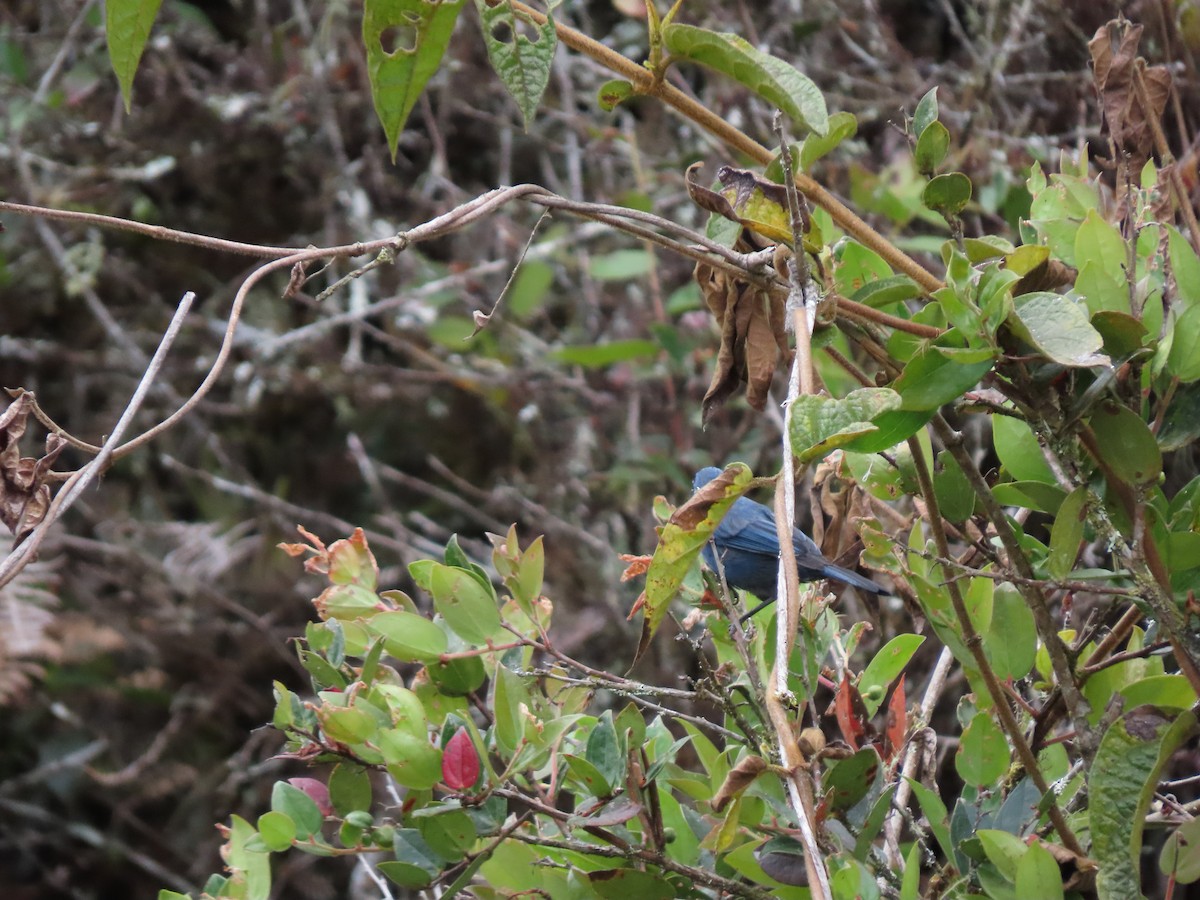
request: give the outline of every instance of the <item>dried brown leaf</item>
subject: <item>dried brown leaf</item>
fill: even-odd
[[[1136,69],[1141,64],[1136,54],[1144,27],[1121,18],[1112,20],[1099,28],[1089,44],[1093,69],[1093,77],[1105,121],[1117,148],[1128,155],[1130,164],[1136,173],[1149,158],[1154,143],[1149,119],[1160,120],[1170,91],[1171,81],[1169,72],[1162,66],[1143,68],[1142,76],[1150,109],[1144,109],[1138,101],[1134,81]]]
[[[48,435],[44,455],[40,458],[20,456],[19,440],[24,434],[29,413],[32,409],[33,399],[31,394],[23,393],[16,397],[0,417],[0,519],[18,539],[33,529],[44,517],[51,501],[51,491],[47,479],[53,465],[67,444],[59,435]]]
[[[787,361],[789,355],[785,327],[784,298],[735,279],[705,263],[697,263],[694,274],[703,295],[721,330],[721,343],[711,382],[703,402],[703,420],[707,423],[713,411],[745,384],[747,401],[758,411],[764,408],[772,378],[781,356]]]

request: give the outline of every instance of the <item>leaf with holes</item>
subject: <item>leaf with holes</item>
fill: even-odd
[[[533,119],[550,77],[550,68],[557,41],[554,23],[551,13],[561,0],[552,0],[547,5],[546,21],[539,26],[525,13],[518,12],[508,0],[491,5],[485,0],[474,0],[479,13],[490,63],[521,110],[526,130]],[[522,25],[534,29],[534,37],[528,37],[521,32]]]
[[[439,67],[464,0],[366,0],[363,15],[363,39],[374,106],[385,131],[391,156],[394,163],[400,133],[422,90]]]
[[[849,443],[862,435],[872,433],[878,430],[871,420],[882,413],[900,408],[901,396],[890,388],[861,388],[850,392],[845,398],[838,399],[813,395],[800,395],[792,405],[788,419],[788,430],[793,450],[801,461],[807,463],[822,459],[835,449]]]

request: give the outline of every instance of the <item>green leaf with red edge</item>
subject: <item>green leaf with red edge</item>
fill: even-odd
[[[465,0],[365,0],[362,32],[372,96],[377,115],[384,128],[391,156],[394,163],[400,133],[422,90],[439,67]]]
[[[442,760],[442,781],[453,790],[460,791],[467,790],[473,787],[479,779],[481,769],[479,757],[469,733],[465,727],[460,727],[444,748]]]
[[[641,656],[665,615],[685,576],[730,507],[749,487],[752,475],[746,464],[736,463],[726,468],[722,474],[703,487],[690,499],[677,509],[660,532],[659,541],[646,575],[645,602],[645,616],[641,641],[634,660]]]
[[[378,575],[378,567],[362,529],[357,527],[350,538],[336,541],[328,550],[329,569],[328,574],[329,580],[336,585],[356,585],[373,592],[377,585]]]
[[[162,0],[108,0],[105,4],[105,31],[111,65],[118,79],[126,112],[130,112],[132,82],[161,4]]]

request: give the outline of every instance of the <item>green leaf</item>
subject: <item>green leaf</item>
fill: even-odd
[[[283,812],[272,810],[260,816],[257,822],[257,830],[265,845],[273,852],[281,852],[290,848],[294,839],[297,835],[296,826],[292,819]]]
[[[516,751],[522,738],[524,729],[524,717],[520,707],[529,705],[530,701],[526,687],[522,679],[504,665],[498,665],[493,682],[491,706],[495,716],[495,736],[498,744],[510,755]]]
[[[1043,455],[1037,439],[1028,425],[1022,419],[1005,415],[996,415],[991,417],[995,450],[1005,471],[1017,481],[1036,481],[1056,485],[1056,480]]]
[[[367,621],[366,626],[369,633],[382,636],[387,653],[401,661],[431,662],[447,651],[447,639],[445,633],[433,622],[423,616],[401,610],[379,613]]]
[[[908,361],[900,376],[892,386],[902,396],[902,410],[933,410],[957,398],[966,391],[974,387],[993,366],[992,360],[963,365],[953,362],[941,354],[936,347],[928,347]]]
[[[643,277],[652,270],[654,263],[653,256],[649,250],[627,248],[593,256],[589,259],[588,272],[591,277],[601,281],[625,281]]]
[[[126,112],[131,111],[131,93],[134,76],[161,4],[162,0],[107,0],[105,7],[106,20],[105,29],[110,61],[119,83]]]
[[[1050,292],[1033,292],[1018,298],[1014,314],[1007,321],[1018,335],[1053,361],[1066,366],[1079,367],[1106,366],[1111,364],[1111,360],[1101,352],[1104,342],[1102,335],[1091,323],[1086,312],[1076,302],[1065,296]]]
[[[517,568],[513,589],[515,598],[522,604],[522,608],[529,607],[541,596],[544,577],[545,557],[543,538],[539,535],[523,553]]]
[[[370,740],[381,724],[375,715],[358,705],[351,707],[341,707],[323,706],[317,710],[317,717],[322,729],[331,740],[350,745],[361,744]]]
[[[914,841],[906,859],[900,894],[900,900],[919,900],[919,894],[921,875],[921,845]]]
[[[428,845],[438,856],[449,862],[456,862],[462,859],[477,837],[476,829],[469,815],[464,811],[457,809],[447,809],[428,816],[422,816],[417,819],[418,829]]]
[[[1152,704],[1161,708],[1182,710],[1191,708],[1197,701],[1196,694],[1185,676],[1178,674],[1162,674],[1142,678],[1122,686],[1119,691],[1129,709],[1145,704]]]
[[[1190,243],[1175,227],[1168,225],[1167,229],[1170,266],[1177,288],[1173,301],[1177,300],[1185,311],[1200,304],[1200,258]]]
[[[401,887],[416,890],[424,888],[430,885],[436,872],[432,874],[422,867],[409,863],[394,861],[384,861],[375,864],[375,868],[395,884]]]
[[[328,783],[331,802],[336,813],[344,817],[351,812],[358,810],[369,810],[371,805],[372,791],[369,773],[365,768],[349,763],[344,762],[338,764],[331,772]]]
[[[848,810],[865,797],[875,782],[881,763],[878,752],[871,746],[858,751],[851,756],[837,761],[830,765],[823,779],[823,787],[826,792],[826,799],[833,810],[842,811]]]
[[[888,687],[902,671],[925,638],[914,634],[901,634],[892,639],[876,653],[859,678],[857,687],[871,716],[876,713],[884,697]],[[877,694],[878,699],[870,699]]]
[[[991,715],[981,712],[976,714],[964,731],[955,759],[957,771],[966,783],[982,787],[990,787],[996,785],[1007,770],[1011,755],[1006,738]]]
[[[617,363],[640,359],[654,358],[661,350],[660,346],[653,341],[641,339],[631,339],[597,344],[586,344],[564,347],[549,353],[550,358],[567,364],[583,366],[587,368],[603,368]]]
[[[1167,371],[1184,383],[1191,383],[1200,380],[1200,354],[1196,351],[1200,342],[1200,301],[1188,307],[1176,320],[1172,329],[1170,349],[1167,358]]]
[[[961,212],[970,200],[972,195],[972,183],[966,175],[960,172],[952,172],[936,176],[930,180],[922,192],[922,202],[926,207],[946,216],[954,216]]]
[[[1016,588],[1012,584],[1002,583],[996,586],[993,593],[991,622],[983,638],[985,652],[998,678],[1017,680],[1025,677],[1033,666],[1037,650],[1037,633],[1032,613]]]
[[[1028,849],[1026,844],[1014,834],[994,829],[980,829],[977,834],[987,858],[1009,882],[1015,883],[1020,863]]]
[[[225,847],[222,852],[225,864],[230,873],[226,887],[232,887],[238,892],[234,895],[240,900],[268,900],[271,892],[271,877],[269,853],[261,849],[254,849],[254,845],[263,846],[256,830],[244,819],[236,815],[231,817],[231,823]]]
[[[942,123],[934,121],[922,131],[917,141],[914,153],[914,158],[918,171],[926,177],[932,177],[944,159],[948,151],[950,140],[950,134],[948,130]]]
[[[1088,507],[1088,488],[1084,484],[1073,490],[1062,503],[1052,527],[1047,562],[1047,571],[1054,579],[1064,579],[1073,569],[1083,537]]]
[[[922,811],[946,859],[954,859],[955,845],[950,836],[949,825],[949,816],[944,803],[936,791],[910,778],[905,778],[919,803]]]
[[[1200,880],[1200,819],[1194,818],[1182,824],[1170,834],[1162,849],[1159,859],[1160,870],[1173,878],[1176,883],[1189,884]]]
[[[436,608],[451,629],[465,640],[473,644],[484,644],[488,639],[500,636],[504,631],[496,601],[491,592],[482,585],[474,573],[464,569],[435,563],[430,572],[430,591]]]
[[[860,436],[878,430],[871,420],[883,412],[898,409],[901,403],[900,395],[888,388],[861,388],[850,392],[845,398],[838,399],[814,395],[801,395],[793,402],[788,415],[789,436],[794,451],[801,462],[810,463],[823,458],[833,451]]]
[[[976,496],[964,472],[952,455],[947,451],[941,451],[938,456],[939,469],[933,476],[934,490],[942,516],[951,522],[962,522],[974,511]]]
[[[566,754],[564,758],[566,763],[569,777],[578,784],[582,794],[600,798],[610,797],[614,792],[614,787],[596,765],[585,758],[571,754]]]
[[[377,115],[384,128],[392,160],[395,160],[400,133],[422,90],[439,67],[465,0],[365,0],[362,31],[372,96]]]
[[[930,125],[938,120],[939,110],[937,99],[938,88],[935,86],[926,93],[918,103],[913,116],[913,135],[919,138]]]
[[[304,840],[319,832],[323,821],[323,817],[316,803],[307,793],[284,781],[278,781],[273,787],[271,801],[272,810],[285,816],[293,822],[295,827],[295,837],[300,840]]]
[[[848,296],[851,300],[877,309],[919,297],[924,292],[912,279],[905,275],[895,275],[872,280],[864,284]]]
[[[442,750],[432,744],[426,735],[412,733],[409,729],[397,727],[380,731],[375,738],[375,743],[392,778],[402,785],[415,790],[428,790],[440,782],[442,771]]]
[[[862,454],[873,454],[893,447],[919,431],[932,417],[934,410],[915,411],[899,410],[880,414],[875,420],[876,431],[858,438],[846,446],[846,450]]]
[[[597,95],[598,104],[604,112],[611,111],[623,101],[633,94],[634,89],[632,84],[628,81],[623,79],[616,79],[605,82],[600,88]]]
[[[675,887],[661,876],[652,872],[628,868],[611,869],[587,872],[586,877],[588,885],[602,900],[629,900],[634,897],[640,900],[672,900],[679,895]]]
[[[881,256],[860,243],[849,240],[840,243],[835,253],[835,286],[840,294],[857,299],[858,293],[869,286],[893,277],[892,269]]]
[[[551,65],[557,41],[556,32],[551,13],[561,0],[548,0],[546,21],[539,26],[531,19],[515,11],[510,0],[501,0],[493,6],[484,0],[474,0],[481,19],[481,24],[490,63],[521,110],[526,131],[533,120],[549,80]],[[537,33],[532,40],[524,34],[518,24],[518,18]],[[508,38],[504,41],[496,35],[506,29]]]
[[[857,119],[852,113],[841,111],[828,116],[828,131],[824,135],[814,134],[806,135],[800,150],[800,167],[802,171],[809,172],[813,163],[833,150],[845,140],[855,135],[857,130]]]
[[[1162,455],[1153,433],[1143,419],[1132,410],[1116,402],[1108,402],[1099,405],[1089,420],[1104,461],[1109,465],[1118,478],[1130,484],[1150,484],[1157,480],[1162,471]]]
[[[1128,283],[1125,270],[1128,259],[1128,246],[1115,226],[1106,221],[1096,209],[1090,209],[1075,236],[1074,263],[1079,270],[1075,286],[1076,291],[1084,296],[1089,311],[1093,313],[1103,310],[1114,310],[1125,313],[1130,312]]]
[[[609,709],[599,719],[589,735],[585,753],[586,759],[600,771],[610,785],[618,785],[624,782],[626,759],[621,747],[613,721],[612,713]]]
[[[1140,861],[1144,819],[1163,767],[1174,752],[1195,731],[1196,717],[1190,712],[1183,713],[1173,722],[1155,707],[1142,706],[1125,713],[1106,730],[1088,773],[1089,821],[1092,840],[1091,856],[1099,865],[1096,888],[1100,900],[1113,900],[1140,897]]]
[[[829,122],[824,98],[815,84],[806,76],[784,61],[758,50],[742,38],[733,34],[713,32],[697,27],[673,23],[662,29],[664,44],[674,58],[693,61],[712,68],[734,79],[789,116],[795,124],[821,135],[828,133]]]

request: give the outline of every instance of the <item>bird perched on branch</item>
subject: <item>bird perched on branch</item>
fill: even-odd
[[[773,510],[742,496],[734,502],[702,551],[705,562],[712,571],[723,572],[725,581],[731,587],[748,591],[768,603],[775,600],[780,549]],[[797,528],[792,529],[792,538],[800,582],[808,582],[826,579],[840,581],[872,594],[884,594],[886,590],[863,576],[829,562],[810,538]],[[706,467],[695,474],[693,489],[698,490],[722,473],[717,467]]]

